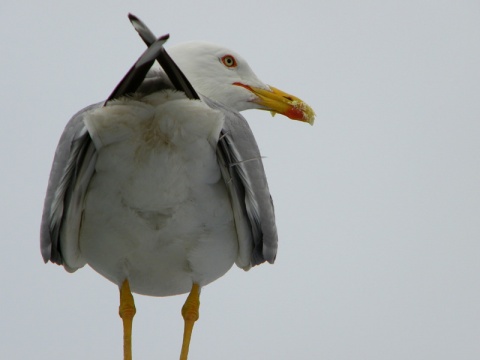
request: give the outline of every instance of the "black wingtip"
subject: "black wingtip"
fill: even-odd
[[[199,99],[199,97],[195,90],[186,77],[164,49],[163,50],[157,60],[162,67],[174,86],[176,90],[184,92],[189,99]],[[134,28],[147,46],[150,46],[156,39],[154,33],[150,30],[146,24],[141,21],[138,17],[130,13],[128,16]],[[168,39],[169,37],[168,33],[161,38]]]
[[[110,101],[126,95],[133,94],[143,82],[148,71],[151,67],[156,58],[167,74],[176,89],[185,93],[188,98],[193,99],[199,99],[199,97],[185,76],[163,48],[163,44],[168,40],[170,35],[166,34],[157,39],[147,26],[135,15],[129,13],[128,17],[135,29],[146,44],[148,48],[139,58],[117,86],[105,102],[105,106]]]
[[[148,47],[146,51],[142,54],[109,96],[104,105],[105,105],[110,101],[126,95],[133,94],[143,82],[147,73],[149,71],[155,60],[164,51],[163,46],[169,36],[162,36]]]
[[[151,46],[149,45],[156,40],[156,36],[154,34],[146,25],[143,21],[142,21],[136,16],[132,14],[129,14],[129,19],[132,25],[144,42],[147,46]]]

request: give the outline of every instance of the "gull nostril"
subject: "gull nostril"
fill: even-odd
[[[294,101],[292,100],[294,99],[288,96],[285,96],[283,97],[290,101]]]

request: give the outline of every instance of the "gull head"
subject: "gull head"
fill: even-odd
[[[169,54],[190,81],[196,91],[203,95],[238,111],[250,109],[258,109],[270,111],[274,115],[278,113],[286,116],[291,119],[313,124],[315,116],[313,109],[300,99],[276,88],[265,84],[256,76],[245,59],[235,52],[226,48],[205,42],[190,42],[168,48]]]

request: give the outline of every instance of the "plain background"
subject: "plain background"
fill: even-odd
[[[171,33],[168,45],[190,40],[204,40],[225,45],[244,55],[261,80],[302,98],[318,112],[315,127],[258,111],[245,111],[260,146],[276,207],[280,244],[276,265],[262,265],[246,273],[234,267],[227,275],[203,289],[200,321],[195,326],[190,359],[311,359],[334,360],[437,359],[480,359],[480,2],[476,1],[172,1],[84,1],[3,1],[0,7],[1,53],[0,148],[1,164],[0,343],[1,359],[122,359],[122,340],[117,287],[87,267],[71,275],[56,265],[44,265],[39,252],[38,237],[44,194],[57,141],[69,117],[84,106],[105,99],[145,47],[126,19],[130,11],[146,22],[157,35]],[[186,296],[155,298],[136,296],[137,312],[134,323],[134,359],[178,359],[183,327],[180,310]]]

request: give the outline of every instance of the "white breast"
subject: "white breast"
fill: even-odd
[[[92,111],[85,122],[89,132],[98,151],[98,157],[94,174],[87,193],[79,240],[80,253],[89,265],[108,279],[118,284],[128,277],[132,291],[146,295],[165,296],[188,292],[193,282],[205,285],[223,275],[233,264],[237,256],[238,246],[231,207],[225,184],[222,180],[215,153],[216,143],[223,124],[223,115],[200,102],[186,99],[183,94],[169,91],[151,95],[138,100],[124,99]]]

